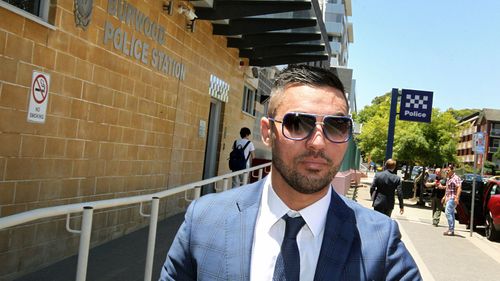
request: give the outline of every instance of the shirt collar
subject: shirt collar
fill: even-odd
[[[302,216],[312,233],[316,238],[323,230],[325,225],[327,213],[330,205],[332,188],[331,184],[326,195],[316,202],[309,206],[299,211],[291,210],[277,195],[272,187],[271,178],[270,173],[266,178],[262,195],[261,208],[261,217],[266,228],[269,229],[286,214],[292,217]]]

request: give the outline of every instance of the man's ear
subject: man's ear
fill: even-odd
[[[261,126],[260,127],[261,133],[261,137],[262,141],[266,146],[270,147],[272,142],[271,137],[271,121],[266,117],[262,117],[260,122]]]

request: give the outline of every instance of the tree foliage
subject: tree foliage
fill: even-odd
[[[440,166],[449,162],[456,162],[456,156],[457,135],[459,131],[457,117],[460,118],[469,114],[465,112],[457,111],[452,109],[442,112],[435,108],[432,111],[431,123],[412,122],[396,120],[395,132],[393,148],[393,157],[401,163],[405,163],[411,165]],[[384,161],[387,142],[387,136],[390,106],[391,93],[386,93],[385,95],[375,98],[370,105],[366,107],[355,116],[355,121],[362,124],[362,133],[355,138],[365,160],[369,158],[377,163],[381,163]]]
[[[481,111],[478,109],[461,109],[457,110],[450,108],[447,111],[451,113],[455,119],[459,121],[465,117],[466,117],[476,112]]]

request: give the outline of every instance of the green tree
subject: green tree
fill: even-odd
[[[420,165],[431,166],[435,165],[440,166],[449,162],[456,162],[456,151],[458,127],[457,126],[456,111],[450,109],[444,112],[440,112],[439,109],[433,109],[432,117],[430,123],[413,122],[397,120],[396,122],[393,151],[393,158],[397,159],[400,163],[405,163],[411,165],[419,164]],[[370,155],[372,160],[379,163],[384,161],[387,142],[387,130],[389,117],[390,103],[390,93],[386,93],[385,95],[375,98],[370,106],[365,107],[354,119],[363,125],[361,134],[356,137],[359,147],[366,157]]]
[[[500,159],[500,149],[497,148],[497,150],[493,155],[493,159]]]
[[[359,123],[363,124],[362,133],[356,137],[357,142],[365,160],[369,158],[376,163],[383,163],[385,156],[385,150],[387,142],[387,121],[389,117],[390,101],[391,93],[386,93],[384,96],[377,97],[373,100],[371,105],[367,106],[358,114],[352,117]]]
[[[458,110],[450,108],[446,111],[451,113],[455,119],[459,121],[465,117],[466,117],[476,112],[478,112],[481,110],[477,109],[458,109]]]

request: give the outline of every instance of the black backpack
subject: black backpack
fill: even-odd
[[[230,170],[235,171],[237,171],[242,170],[246,168],[246,163],[250,154],[246,158],[244,152],[247,146],[249,145],[251,141],[248,141],[243,147],[240,145],[236,146],[236,140],[233,144],[233,147],[231,153],[230,151],[229,160],[229,166]]]

